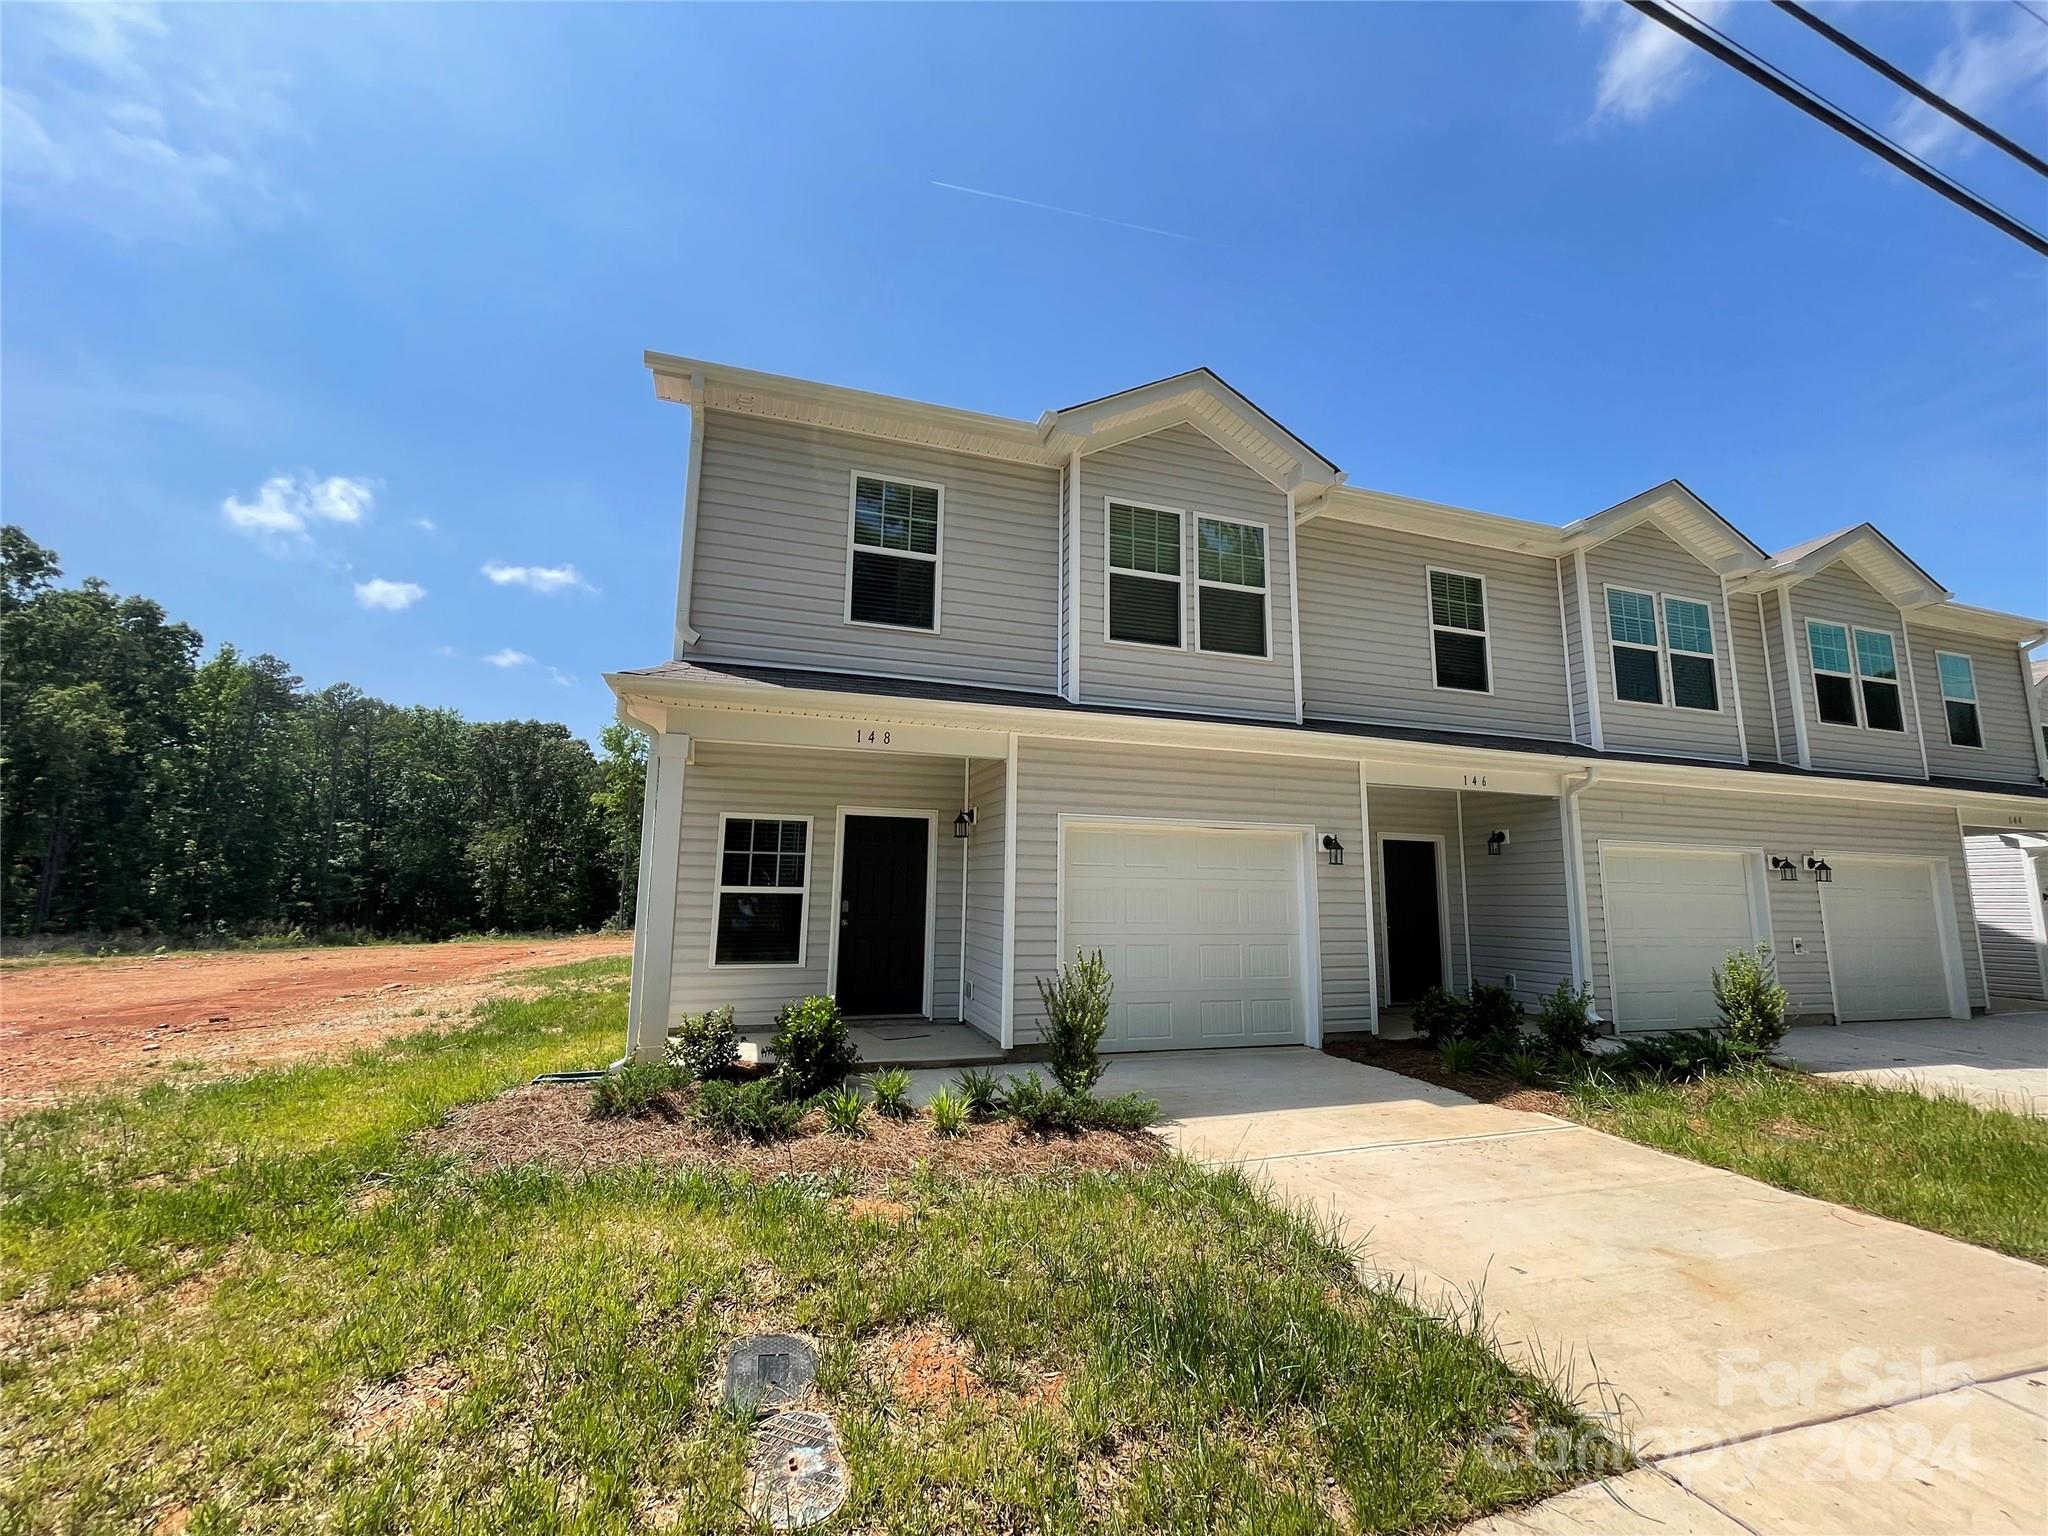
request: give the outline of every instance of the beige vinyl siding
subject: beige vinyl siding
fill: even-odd
[[[964,1018],[995,1040],[1000,1038],[1003,970],[1003,889],[1006,821],[1005,762],[979,759],[970,766],[968,803],[975,809],[976,819],[966,853],[966,977],[969,989],[963,1005]]]
[[[1194,751],[1028,738],[1019,741],[1014,1044],[1031,1044],[1042,1036],[1042,1010],[1035,980],[1056,970],[1059,824],[1061,814],[1242,823],[1300,823],[1335,835],[1352,851],[1363,847],[1357,765],[1334,760]],[[1333,867],[1317,852],[1313,864],[1319,916],[1322,1027],[1325,1033],[1370,1028],[1365,902],[1368,861],[1353,852],[1343,867]]]
[[[1328,514],[1298,528],[1302,597],[1303,688],[1305,712],[1310,717],[1489,732],[1562,740],[1572,740],[1555,561],[1350,523]],[[1427,572],[1432,567],[1483,576],[1485,584],[1492,692],[1488,694],[1436,688]]]
[[[1923,777],[1914,690],[1908,686],[1901,612],[1847,565],[1837,563],[1792,589],[1794,679],[1800,706],[1807,721],[1811,767],[1914,779]],[[1906,729],[1900,733],[1820,723],[1817,713],[1806,624],[1810,620],[1886,632],[1893,638]],[[1858,684],[1858,709],[1863,708]]]
[[[1292,718],[1294,713],[1290,610],[1294,582],[1289,563],[1285,496],[1194,427],[1182,424],[1082,458],[1079,623],[1082,699],[1090,704],[1127,704],[1190,712]],[[1114,643],[1105,639],[1106,498],[1181,511],[1183,650]],[[1256,524],[1264,528],[1271,656],[1261,659],[1204,653],[1198,649],[1195,521],[1203,515]]]
[[[1759,609],[1771,699],[1772,718],[1777,728],[1778,759],[1782,764],[1795,766],[1799,764],[1796,716],[1800,696],[1790,678],[1780,593],[1735,598],[1735,602],[1753,602]]]
[[[1548,797],[1467,793],[1463,798],[1473,981],[1500,984],[1512,973],[1517,997],[1532,1010],[1572,972],[1560,802]],[[1499,856],[1486,853],[1487,838],[1498,829],[1509,833],[1509,844]]]
[[[1642,524],[1586,551],[1588,595],[1593,608],[1593,673],[1598,686],[1605,747],[1610,750],[1651,752],[1682,756],[1743,760],[1735,711],[1730,639],[1722,610],[1719,576],[1655,525]],[[1662,598],[1667,595],[1705,604],[1710,612],[1715,651],[1718,711],[1679,709],[1672,704],[1668,669],[1661,665],[1663,704],[1619,700],[1615,694],[1607,590],[1609,586],[1652,594],[1658,601],[1657,615],[1660,637],[1667,652],[1670,638]]]
[[[1682,846],[1725,846],[1803,858],[1811,850],[1830,860],[1859,853],[1879,857],[1944,859],[1948,866],[1967,994],[1974,1006],[1984,1004],[1983,981],[1970,933],[1973,920],[1968,874],[1954,810],[1840,801],[1814,801],[1750,794],[1719,794],[1649,787],[1595,786],[1580,798],[1593,980],[1601,1012],[1611,1016],[1613,1004],[1599,854],[1601,841]],[[1818,885],[1803,869],[1797,882],[1766,880],[1771,935],[1790,1014],[1811,1019],[1834,1014]],[[1794,954],[1794,937],[1803,938],[1805,954]],[[1853,878],[1845,868],[1837,879]]]
[[[699,743],[685,775],[678,876],[671,1017],[731,1003],[745,1027],[766,1024],[786,1001],[830,991],[831,899],[839,806],[935,811],[938,816],[938,872],[934,917],[933,1016],[947,1020],[957,1016],[961,879],[960,843],[950,835],[961,793],[961,759],[939,757],[893,757],[849,752]],[[721,815],[812,819],[807,885],[805,957],[801,966],[713,968],[710,963]]]
[[[1928,763],[1931,774],[2033,785],[2040,775],[2021,667],[2013,645],[1914,625],[1909,632],[1921,717],[1925,721]],[[1936,652],[1948,652],[1971,657],[1984,747],[1976,750],[1950,744]]]
[[[1733,627],[1732,657],[1738,678],[1749,761],[1757,762],[1781,762],[1778,735],[1781,726],[1776,711],[1762,628],[1754,595],[1729,595],[1726,604],[1726,617]],[[1789,717],[1782,722],[1782,729],[1790,730]],[[1786,753],[1796,762],[1796,752]]]
[[[1457,992],[1469,989],[1464,893],[1465,857],[1459,834],[1456,792],[1374,784],[1368,788],[1375,888],[1375,945],[1383,943],[1388,905],[1380,845],[1382,838],[1441,837],[1442,847],[1439,875],[1448,903],[1448,948],[1443,958],[1446,987]],[[1379,966],[1378,987],[1382,1007],[1390,1001],[1388,966]]]
[[[1991,993],[1996,996],[2036,999],[2048,997],[2048,978],[2044,978],[2039,925],[2043,904],[2029,850],[2048,849],[2048,836],[1967,829],[1965,843],[1979,937]]]
[[[690,620],[702,637],[689,658],[956,681],[1044,692],[1057,688],[1059,503],[1057,472],[759,418],[710,411],[705,424]],[[845,614],[851,483],[854,472],[944,485],[939,633],[847,624]]]
[[[1557,561],[1558,595],[1561,611],[1561,633],[1564,658],[1569,677],[1570,717],[1570,736],[1576,743],[1591,744],[1592,726],[1587,686],[1590,675],[1581,648],[1575,562]]]

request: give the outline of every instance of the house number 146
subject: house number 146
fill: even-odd
[[[887,746],[891,744],[892,732],[888,729],[856,728],[855,735],[855,744],[862,746]]]

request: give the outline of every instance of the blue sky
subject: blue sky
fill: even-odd
[[[2048,613],[2048,263],[1615,5],[1384,5],[1349,8],[0,7],[6,118],[0,142],[0,489],[6,516],[61,552],[68,574],[154,595],[208,638],[283,655],[316,686],[344,679],[391,700],[455,705],[475,717],[544,716],[592,733],[611,713],[600,671],[667,658],[688,417],[657,402],[638,358],[648,346],[1021,417],[1206,362],[1343,465],[1357,484],[1535,519],[1566,522],[1676,474],[1770,548],[1869,518],[1969,602]],[[1999,0],[1973,5],[1827,5],[1837,25],[2048,153],[2048,25]],[[2036,226],[2048,226],[2048,184],[1930,116],[1767,6],[1696,4],[1718,24]]]

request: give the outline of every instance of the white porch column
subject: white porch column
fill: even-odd
[[[642,876],[635,928],[635,963],[629,1012],[627,1054],[633,1061],[658,1061],[665,1046],[669,1022],[684,784],[690,739],[686,734],[662,733],[652,738],[649,763],[650,785],[643,825]]]

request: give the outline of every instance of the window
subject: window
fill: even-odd
[[[1983,748],[1983,744],[1974,679],[1974,666],[1970,656],[1937,651],[1936,660],[1949,740],[1952,745],[1971,748]]]
[[[1807,627],[1809,655],[1814,681],[1818,716],[1823,723],[1853,727],[1859,723],[1855,699],[1855,686],[1846,629],[1842,625],[1809,621]]]
[[[722,819],[717,885],[713,964],[721,966],[794,966],[804,961],[810,819],[771,819],[728,816]]]
[[[1711,711],[1719,710],[1716,662],[1710,608],[1704,603],[1666,596],[1663,600],[1666,633],[1669,649],[1669,666],[1672,703],[1678,708]]]
[[[1181,514],[1176,511],[1112,502],[1108,504],[1108,637],[1119,642],[1176,648],[1182,647],[1183,584]]]
[[[1197,641],[1200,651],[1263,658],[1268,656],[1265,530],[1257,526],[1204,517],[1197,519]]]
[[[1901,692],[1891,634],[1858,629],[1854,633],[1857,666],[1866,728],[1899,733],[1905,730]]]
[[[1660,644],[1655,600],[1650,594],[1609,587],[1606,591],[1615,692],[1618,700],[1659,705],[1663,700],[1660,672]]]
[[[846,618],[849,622],[931,631],[938,629],[938,580],[943,487],[857,474],[853,478]]]
[[[1435,683],[1438,688],[1490,693],[1490,664],[1483,577],[1431,569],[1428,573]]]

